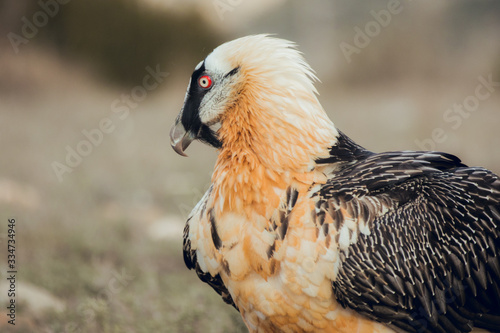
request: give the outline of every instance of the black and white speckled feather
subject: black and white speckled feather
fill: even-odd
[[[316,201],[315,219],[321,225],[322,215],[329,214],[335,223],[328,230],[336,236],[339,245],[341,262],[332,285],[338,302],[374,320],[386,323],[395,329],[410,332],[468,332],[474,326],[496,331],[500,331],[500,266],[499,262],[500,234],[500,179],[486,169],[466,167],[453,155],[435,152],[414,152],[410,151],[373,154],[357,147],[351,154],[346,153],[331,159],[338,165],[327,184],[314,191],[312,196]],[[356,221],[358,228],[343,228],[346,219]],[[343,136],[347,147],[353,147],[348,138]],[[343,236],[346,229],[350,234]]]

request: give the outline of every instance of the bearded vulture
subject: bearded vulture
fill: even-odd
[[[238,310],[250,332],[467,332],[480,328],[493,332],[500,332],[500,181],[498,176],[481,167],[468,167],[453,155],[431,151],[401,151],[374,153],[363,148],[334,126],[319,102],[314,84],[315,75],[293,43],[266,35],[252,35],[222,44],[197,65],[192,75],[182,108],[170,133],[171,145],[182,156],[192,141],[199,140],[217,149],[218,154],[210,188],[188,217],[184,232],[183,252],[186,265],[222,296],[223,300]]]

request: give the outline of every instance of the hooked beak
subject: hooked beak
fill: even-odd
[[[196,135],[190,131],[186,131],[179,118],[178,118],[174,124],[171,129],[170,134],[171,145],[175,152],[182,156],[188,156],[184,152],[191,143],[192,141],[196,139]]]

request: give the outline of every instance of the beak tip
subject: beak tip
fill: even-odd
[[[170,136],[171,146],[176,153],[182,156],[187,157],[184,151],[190,144],[195,138],[191,132],[187,132],[182,125],[177,121],[172,128],[170,132]]]
[[[189,156],[185,154],[182,148],[182,143],[180,142],[176,144],[175,145],[172,141],[171,145],[172,149],[178,154],[185,157],[187,157]]]

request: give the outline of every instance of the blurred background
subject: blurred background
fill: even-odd
[[[189,159],[176,155],[170,147],[168,132],[182,104],[192,69],[218,44],[244,35],[267,32],[296,42],[322,82],[317,84],[321,102],[336,125],[358,143],[373,151],[404,150],[440,150],[459,155],[466,164],[482,166],[500,174],[500,2],[494,0],[470,1],[442,1],[378,0],[374,1],[226,0],[106,0],[40,0],[0,0],[0,299],[3,312],[7,303],[7,219],[16,219],[17,309],[16,326],[9,325],[3,313],[0,322],[0,332],[245,332],[239,314],[185,268],[182,257],[182,229],[188,213],[208,187],[216,155],[214,150],[197,142],[189,148]]]

